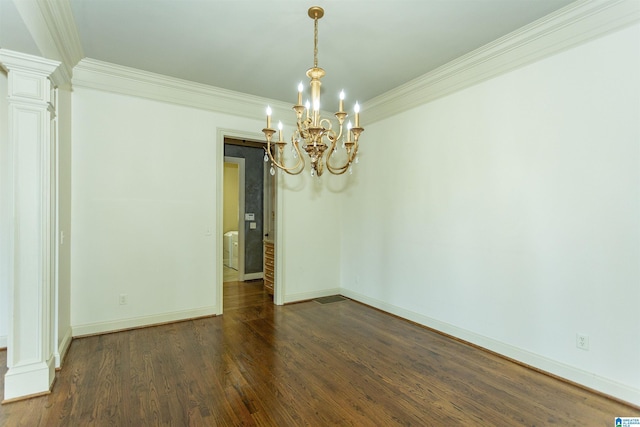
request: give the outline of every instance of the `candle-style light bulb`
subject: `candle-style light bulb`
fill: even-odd
[[[305,105],[306,112],[307,114],[306,113],[307,118],[309,118],[310,112],[310,101],[308,100],[306,100]]]
[[[267,106],[266,112],[267,116],[267,128],[270,128],[271,124],[271,120],[272,110],[270,106]]]
[[[342,90],[339,95],[339,112],[343,112],[344,106],[343,107],[345,95],[344,90]]]
[[[355,127],[359,127],[359,117],[360,107],[357,101],[354,107],[355,117]]]
[[[283,128],[283,125],[281,121],[278,122],[279,138],[279,142],[283,142],[282,132]]]
[[[347,141],[350,142],[351,142],[351,136],[352,136],[351,132],[352,126],[353,128],[351,121],[348,121],[347,126]]]
[[[301,105],[302,103],[302,92],[304,88],[302,82],[300,82],[298,86],[298,100],[297,105]]]

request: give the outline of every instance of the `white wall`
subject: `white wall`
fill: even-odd
[[[328,171],[319,178],[310,176],[307,161],[307,169],[297,176],[289,176],[279,171],[277,192],[283,198],[279,202],[277,213],[281,218],[282,228],[276,232],[276,251],[280,250],[284,251],[283,257],[276,254],[276,274],[284,275],[284,302],[298,301],[340,293],[340,221],[340,190],[349,183],[347,177],[330,175]]]
[[[218,173],[215,165],[222,167],[221,128],[257,133],[263,126],[262,120],[253,120],[170,103],[98,90],[80,85],[73,88],[73,107],[71,245],[71,321],[74,336],[216,313],[217,303],[216,285],[223,253],[215,244],[222,233],[222,220],[218,231],[216,196]],[[281,268],[283,286],[279,302],[289,302],[331,293],[339,288],[338,232],[336,212],[340,197],[328,199],[319,196],[318,191],[332,192],[329,179],[326,191],[310,186],[305,178],[299,177],[293,184],[279,191],[279,204],[293,221],[285,221],[281,230],[280,255],[288,261]],[[322,254],[320,269],[310,276],[318,260],[316,254]],[[120,294],[127,294],[127,305],[119,305]],[[318,216],[319,224],[297,221],[306,217],[311,221]],[[206,236],[208,230],[216,231]]]
[[[3,201],[6,200],[6,195],[8,191],[7,184],[7,177],[8,166],[6,154],[8,147],[8,136],[7,131],[8,127],[7,88],[7,75],[4,70],[0,70],[0,348],[6,347],[7,343],[9,324],[9,277],[7,276],[9,264],[9,256],[11,248],[8,243],[7,238],[9,231],[8,227],[9,221],[7,206]]]
[[[73,99],[71,276],[72,284],[71,320],[75,335],[197,315],[213,314],[215,305],[216,251],[214,235],[206,236],[206,231],[215,227],[215,159],[216,123],[221,120],[212,113],[148,100],[82,88],[74,88]],[[119,305],[119,294],[126,294],[127,305]]]
[[[349,255],[342,264],[341,279],[346,294],[639,405],[640,401],[640,322],[637,317],[640,292],[640,25],[635,25],[368,126],[363,138],[357,185],[343,196],[342,252]],[[576,332],[589,335],[590,351],[576,348]]]

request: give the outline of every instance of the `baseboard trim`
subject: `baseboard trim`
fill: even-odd
[[[26,400],[34,398],[39,397],[45,396],[51,394],[52,390],[47,390],[49,391],[40,392],[18,397],[7,399],[2,400],[0,403],[4,405],[4,404],[8,404],[12,403]]]
[[[434,330],[438,332],[513,361],[519,364],[602,395],[636,408],[640,406],[640,390],[574,367],[484,336],[420,314],[343,288],[340,294],[353,300]]]
[[[252,280],[256,280],[263,279],[264,275],[263,276],[263,272],[258,272],[256,273],[245,273],[244,275],[244,279],[245,281]]]
[[[119,331],[185,320],[201,317],[213,316],[218,314],[215,306],[208,306],[195,309],[157,314],[103,322],[97,322],[72,326],[72,337],[79,337]]]
[[[58,345],[57,351],[55,355],[55,365],[56,369],[60,369],[64,361],[64,359],[68,351],[71,344],[72,338],[72,327],[68,327],[62,339]]]
[[[300,293],[285,295],[284,300],[284,304],[294,303],[299,302],[310,300],[317,298],[330,296],[335,295],[339,295],[342,293],[342,289],[338,288],[334,288],[332,289],[327,289],[323,290]]]

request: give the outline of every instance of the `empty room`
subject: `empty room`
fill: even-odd
[[[290,0],[0,0],[0,426],[148,425],[201,426],[450,425],[634,425],[640,417],[640,0],[392,0],[303,2]]]

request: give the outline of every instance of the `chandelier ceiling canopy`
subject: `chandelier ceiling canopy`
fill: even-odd
[[[283,127],[282,122],[278,122],[278,130],[272,128],[272,109],[267,106],[267,124],[263,131],[267,140],[267,146],[265,156],[265,162],[271,162],[270,172],[273,176],[277,167],[289,174],[296,175],[304,171],[306,163],[300,149],[305,151],[310,159],[312,176],[321,176],[326,168],[331,173],[337,175],[343,174],[348,170],[351,174],[353,163],[358,163],[358,143],[361,133],[365,130],[360,125],[360,107],[356,101],[354,108],[354,122],[348,121],[346,127],[344,122],[348,115],[344,110],[344,90],[339,93],[339,109],[334,115],[337,121],[337,126],[334,130],[334,123],[331,119],[321,116],[320,111],[321,80],[326,72],[318,66],[318,20],[324,16],[324,10],[318,6],[313,6],[308,11],[308,16],[314,20],[314,64],[306,73],[310,80],[310,99],[303,104],[303,97],[304,87],[301,82],[298,86],[298,93],[297,102],[293,107],[296,117],[296,128],[291,137],[292,151],[295,160],[291,166],[286,166],[284,147],[288,144],[283,137]],[[338,153],[338,146],[341,141],[344,151],[343,155],[332,163],[332,156]],[[277,131],[278,135],[277,141],[273,138]]]

